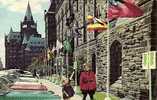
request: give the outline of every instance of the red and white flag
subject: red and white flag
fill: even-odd
[[[108,15],[107,15],[109,19],[110,20],[120,18],[128,18],[126,17],[131,18],[138,17],[142,16],[144,12],[141,10],[141,8],[136,5],[134,0],[109,0],[109,2]]]

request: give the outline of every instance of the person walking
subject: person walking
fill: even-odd
[[[86,100],[87,95],[89,94],[91,100],[94,100],[94,97],[93,97],[95,93],[96,89],[96,80],[95,73],[91,70],[91,66],[88,64],[84,64],[83,66],[84,70],[80,73],[80,89],[82,92],[83,96],[83,100]]]
[[[68,79],[64,79],[63,82],[62,95],[63,93],[63,100],[70,100],[71,97],[73,97],[75,93],[71,85],[70,84],[70,83]]]

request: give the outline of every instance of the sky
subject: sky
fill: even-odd
[[[2,60],[3,64],[4,67],[5,63],[5,54],[4,37],[6,33],[6,36],[9,32],[11,27],[13,28],[13,31],[20,31],[20,22],[23,21],[25,14],[28,2],[28,0],[0,0],[0,48],[1,46],[0,52],[0,56]],[[37,23],[37,28],[39,33],[44,37],[45,28],[44,21],[44,10],[47,10],[50,4],[50,0],[29,0],[29,1],[31,8],[32,14],[34,19]]]

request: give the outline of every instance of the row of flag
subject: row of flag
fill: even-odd
[[[116,23],[118,18],[134,18],[142,16],[144,12],[142,11],[140,7],[139,7],[135,4],[135,0],[109,0],[108,3],[107,14],[107,18],[109,22],[109,27],[114,27]],[[107,29],[107,21],[103,21],[95,17],[91,16],[87,16],[88,23],[87,27],[87,31],[92,32],[96,32],[94,31],[101,32]]]
[[[60,49],[64,48],[62,49],[67,52],[71,52],[72,51],[71,42],[68,38],[64,40],[63,43],[63,44],[58,40],[57,39],[56,46],[57,47],[54,47],[51,49],[48,48],[47,53],[47,57],[48,61],[54,58],[54,52],[57,51],[57,53]]]
[[[71,52],[72,50],[71,43],[70,45],[70,40],[66,39],[65,39],[63,43],[63,45],[58,39],[56,42],[56,47],[51,48],[47,48],[47,49],[42,51],[41,54],[36,57],[32,58],[38,60],[40,62],[46,62],[52,60],[55,56],[55,51],[57,51],[57,52],[61,49],[62,49],[67,52]]]
[[[108,4],[109,2],[107,13],[107,17],[108,19],[111,23],[119,18],[134,18],[139,17],[143,15],[143,11],[135,4],[135,0],[109,0]],[[95,17],[91,16],[87,16],[88,22],[89,23],[84,26],[87,28],[87,31],[96,31],[100,32],[107,29],[107,22],[101,20]],[[48,49],[47,52],[47,60],[53,59],[54,57],[54,52],[55,50],[58,51],[63,48],[63,50],[67,52],[71,52],[72,50],[71,43],[69,39],[67,37],[63,42],[62,44],[58,39],[56,42],[56,47],[51,48],[53,49]],[[80,37],[81,35],[78,30],[79,29],[85,28],[83,27],[82,27],[80,28],[75,29],[74,37]]]

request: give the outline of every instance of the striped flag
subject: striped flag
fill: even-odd
[[[52,51],[53,52],[57,49],[53,46]]]
[[[107,14],[109,15],[107,15],[109,19],[110,20],[118,18],[124,18],[128,17],[129,18],[138,17],[143,15],[143,11],[139,8],[141,7],[139,7],[135,4],[135,0],[109,0],[109,7],[108,12]]]
[[[107,25],[105,21],[102,20],[95,17],[93,17],[93,23],[89,23],[87,26],[87,31],[91,32],[98,31],[96,32],[101,32],[107,29]]]
[[[56,46],[56,50],[58,50],[62,48],[63,46],[63,44],[58,40],[57,39]]]
[[[48,49],[47,53],[47,57],[48,61],[54,58],[54,52],[50,49]]]
[[[64,45],[64,50],[67,52],[71,52],[72,50],[71,44],[69,40],[70,39],[65,39],[63,43]]]

